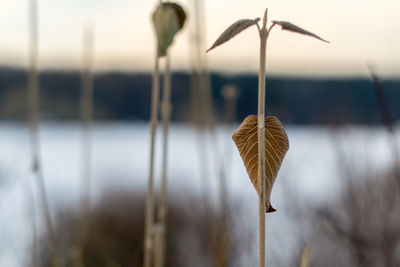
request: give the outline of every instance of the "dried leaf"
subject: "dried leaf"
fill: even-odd
[[[301,28],[289,22],[285,21],[272,21],[272,23],[279,25],[282,27],[282,30],[286,30],[302,34],[310,36],[325,42],[329,43],[330,42],[323,39],[315,34]]]
[[[206,52],[207,52],[222,44],[226,42],[247,28],[251,26],[257,24],[260,19],[261,18],[257,18],[255,19],[243,19],[236,22],[226,29]]]
[[[156,8],[152,15],[153,25],[155,29],[157,37],[159,54],[160,57],[165,56],[170,45],[172,44],[175,34],[180,31],[183,27],[186,19],[186,15],[182,7],[177,4],[169,2],[164,2]],[[157,25],[159,21],[159,25]]]
[[[289,142],[285,131],[279,120],[273,116],[269,116],[265,118],[265,150],[266,172],[266,212],[273,212],[276,210],[271,206],[270,197],[273,185],[285,155],[289,147]],[[234,133],[232,137],[238,149],[246,168],[248,174],[257,192],[258,184],[258,123],[257,116],[253,115],[250,115],[243,121],[238,130]]]

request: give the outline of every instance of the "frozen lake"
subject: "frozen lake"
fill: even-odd
[[[296,197],[299,207],[303,207],[334,198],[341,188],[343,171],[339,163],[343,160],[357,168],[385,168],[391,161],[387,135],[383,128],[357,127],[353,126],[338,128],[286,126],[290,144],[290,148],[283,163],[272,193],[272,203],[279,212],[267,217],[267,235],[278,235],[290,228],[290,223],[285,216],[288,198]],[[234,128],[219,128],[215,135],[205,134],[205,143],[201,143],[198,134],[191,126],[175,124],[171,126],[170,141],[168,179],[169,187],[174,190],[184,190],[198,196],[204,180],[208,185],[210,196],[215,196],[218,189],[218,173],[220,162],[224,162],[229,196],[248,204],[249,224],[254,223],[255,229],[257,224],[258,201],[257,196],[231,138]],[[28,130],[24,125],[2,122],[0,128],[0,266],[15,267],[25,266],[26,259],[20,255],[29,255],[28,244],[32,237],[32,196],[37,199],[36,185],[30,172],[30,154]],[[130,188],[137,191],[145,191],[147,183],[150,138],[147,124],[139,123],[100,123],[94,125],[92,136],[92,195],[95,203],[106,189]],[[58,207],[76,205],[80,193],[81,167],[81,134],[79,125],[75,123],[48,123],[41,124],[40,135],[42,165],[53,217]],[[205,149],[208,167],[206,178],[201,177],[199,148]],[[160,174],[161,135],[159,130],[157,137],[156,183]],[[42,225],[41,216],[36,217],[38,224]]]

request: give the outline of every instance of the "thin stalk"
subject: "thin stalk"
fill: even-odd
[[[38,130],[39,126],[39,83],[37,67],[38,63],[38,27],[37,4],[35,0],[30,0],[29,5],[30,51],[30,62],[28,82],[29,90],[29,113],[30,117],[29,121],[30,127],[30,142],[32,157],[32,171],[36,179],[42,206],[43,214],[46,226],[48,243],[51,251],[51,263],[53,267],[59,266],[58,255],[56,249],[54,230],[51,220],[47,195],[43,175],[41,168],[39,134]]]
[[[150,160],[149,169],[148,184],[146,200],[145,221],[145,229],[144,252],[144,258],[143,267],[152,267],[152,258],[154,238],[153,228],[154,224],[154,176],[155,154],[155,144],[156,132],[158,121],[159,92],[159,53],[158,40],[157,42],[156,49],[156,53],[153,76],[152,81],[152,93],[151,108],[150,131],[151,136],[150,145]],[[160,21],[161,12],[158,12],[157,20]],[[157,2],[161,7],[161,0]],[[160,25],[160,23],[156,23],[156,25]]]
[[[191,55],[193,72],[192,73],[192,106],[193,118],[195,125],[198,150],[199,172],[201,191],[201,197],[204,209],[204,213],[207,223],[206,227],[209,245],[209,251],[214,265],[216,252],[215,233],[215,221],[214,213],[210,199],[210,170],[211,168],[208,157],[207,134],[211,134],[213,119],[212,102],[206,60],[204,56],[204,38],[205,34],[204,21],[204,1],[197,0],[193,0],[193,34],[192,32],[193,40],[191,44]]]
[[[92,67],[94,46],[93,35],[93,27],[89,27],[84,31],[83,42],[82,60],[83,66],[82,72],[81,89],[81,128],[82,134],[81,138],[82,160],[82,191],[80,208],[81,206],[81,216],[76,247],[76,257],[74,261],[75,266],[83,266],[83,250],[88,236],[90,201],[91,169],[92,158],[91,149],[91,134],[93,111],[93,86]]]
[[[204,19],[203,18],[204,16],[202,12],[203,11],[202,6],[203,8],[202,3],[198,0],[193,0],[194,8],[194,41],[196,47],[195,54],[195,61],[197,65],[199,72],[199,73],[203,73],[204,70],[205,72],[205,59],[203,55],[204,40],[203,35],[204,37],[204,32],[203,23]]]
[[[230,170],[232,157],[227,157],[233,155],[231,150],[232,146],[227,144],[223,144],[223,149],[220,157],[221,159],[220,171],[219,180],[220,210],[222,214],[219,232],[217,235],[219,235],[218,242],[217,246],[222,247],[218,250],[220,251],[218,266],[228,266],[229,258],[228,251],[229,253],[230,234],[229,234],[232,230],[229,224],[229,218],[228,216],[230,211],[228,203],[228,192],[229,194],[228,185],[225,178],[229,176],[228,170]],[[224,132],[230,131],[229,132],[231,135],[231,128],[234,124],[236,111],[236,102],[238,94],[236,87],[228,85],[223,88],[223,94],[225,102],[225,109],[224,113],[225,121],[225,128]]]
[[[376,98],[377,100],[381,119],[389,135],[389,147],[391,151],[393,159],[394,165],[394,173],[398,188],[400,191],[400,154],[392,115],[390,111],[385,92],[384,87],[377,74],[374,73],[373,69],[369,65],[369,70],[372,80]]]
[[[266,180],[265,171],[265,123],[264,119],[265,115],[265,78],[266,50],[266,44],[268,33],[266,26],[267,10],[266,10],[264,15],[263,26],[260,31],[260,57],[258,99],[258,179],[259,201],[259,267],[265,267],[265,202],[266,195],[265,188],[265,178]]]
[[[308,267],[310,264],[311,248],[309,246],[305,246],[302,251],[300,260],[299,265],[299,267]]]
[[[29,203],[28,202],[29,212],[29,219],[31,224],[32,230],[31,228],[32,233],[31,260],[30,267],[34,267],[38,266],[37,259],[38,259],[37,254],[38,237],[37,230],[37,219],[36,221],[37,214],[34,195],[31,184],[29,184],[29,188],[27,188],[28,199]]]
[[[155,141],[157,125],[158,124],[157,117],[158,112],[159,92],[159,60],[157,55],[155,62],[153,77],[152,96],[151,112],[150,131],[151,136],[150,153],[150,160],[148,182],[148,187],[146,201],[145,228],[145,244],[144,263],[144,267],[151,267],[151,255],[153,247],[153,232],[152,234],[154,203],[153,204],[154,196],[154,172],[155,158],[154,160],[155,152]]]
[[[220,154],[218,156],[220,162],[217,169],[218,183],[218,189],[219,205],[215,213],[220,215],[214,217],[214,221],[208,226],[213,229],[212,236],[212,240],[210,248],[212,249],[212,266],[219,267],[223,267],[228,266],[229,260],[230,226],[228,222],[229,209],[228,202],[228,185],[226,181],[227,174],[226,170],[229,165],[226,161],[226,155],[230,155],[232,154],[230,150],[231,146],[222,145],[222,154],[218,149],[218,141],[214,132],[212,147],[214,155]],[[222,94],[224,98],[224,123],[226,127],[224,132],[233,124],[235,113],[236,89],[232,86],[227,86],[222,89]]]
[[[202,201],[204,206],[205,217],[207,218],[207,229],[209,245],[209,250],[212,262],[212,266],[222,267],[227,265],[228,245],[229,231],[227,221],[228,212],[226,183],[224,178],[226,177],[223,158],[220,154],[215,126],[214,106],[212,98],[209,75],[207,69],[207,62],[204,56],[204,38],[205,34],[204,21],[204,1],[197,0],[193,0],[193,37],[191,58],[193,67],[192,82],[192,98],[194,119],[197,127],[198,148],[200,164],[201,190]],[[209,148],[216,159],[221,161],[215,165],[216,169],[216,175],[219,179],[219,204],[220,211],[214,210],[213,206],[210,200],[210,183],[209,178],[211,174],[209,172],[210,168],[209,157],[207,156]],[[216,215],[221,213],[221,217]]]
[[[228,193],[226,180],[225,165],[224,159],[222,154],[220,158],[220,163],[218,175],[219,177],[218,196],[219,194],[219,209],[215,212],[221,214],[218,216],[214,216],[214,221],[209,226],[210,228],[214,228],[212,234],[212,242],[211,247],[213,251],[212,255],[213,263],[213,267],[224,267],[228,266],[228,261],[229,239],[230,239],[229,232],[230,230],[228,222]]]
[[[161,105],[162,127],[162,135],[163,133],[162,142],[163,143],[162,150],[162,160],[161,181],[160,198],[158,208],[158,224],[160,227],[160,232],[156,241],[155,267],[163,267],[165,264],[165,247],[166,241],[167,219],[167,174],[168,152],[168,145],[169,127],[171,111],[171,103],[170,99],[171,91],[170,58],[168,51],[166,57],[164,76],[163,83],[163,97]]]

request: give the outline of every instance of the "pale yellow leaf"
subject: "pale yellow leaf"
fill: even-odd
[[[266,212],[271,212],[275,211],[270,202],[270,197],[273,185],[286,153],[289,148],[289,142],[285,131],[279,120],[273,116],[269,116],[265,118],[265,150],[266,172]],[[258,185],[258,133],[257,135],[258,123],[257,116],[253,115],[250,115],[243,121],[238,130],[234,133],[232,137],[238,149],[243,161],[250,179],[257,191]]]
[[[257,24],[260,19],[261,18],[258,18],[254,19],[243,19],[238,21],[234,23],[223,32],[214,43],[206,52],[207,52],[224,43],[228,41],[235,36],[247,28],[251,26]]]
[[[272,21],[272,23],[279,25],[282,27],[282,30],[286,30],[302,34],[310,36],[325,42],[329,43],[330,42],[323,39],[315,34],[306,30],[291,23],[286,21]]]

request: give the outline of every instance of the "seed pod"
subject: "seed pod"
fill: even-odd
[[[183,27],[186,20],[186,16],[185,12],[181,6],[175,3],[165,2],[158,5],[156,9],[152,15],[152,20],[155,31],[157,36],[159,57],[165,56],[169,47],[172,43],[177,32],[179,32]]]

